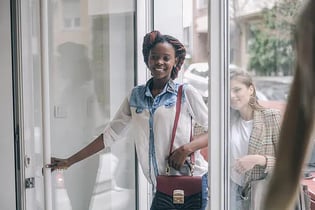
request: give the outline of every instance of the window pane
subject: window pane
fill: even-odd
[[[230,0],[230,71],[231,75],[230,82],[231,93],[230,98],[231,113],[230,126],[230,164],[231,186],[230,209],[250,209],[253,204],[262,201],[264,193],[261,193],[254,199],[245,200],[242,196],[254,196],[254,193],[247,194],[247,186],[252,185],[252,193],[257,180],[265,180],[274,166],[275,149],[279,135],[279,130],[289,91],[294,71],[294,66],[293,35],[295,18],[303,1],[296,0],[288,1],[284,0],[270,1],[238,0]],[[252,79],[252,84],[247,76],[234,76],[240,73],[235,73],[235,69],[243,69]],[[275,120],[277,113],[280,113],[279,120]],[[256,99],[262,107],[255,105]],[[248,165],[248,161],[252,161],[253,165]],[[273,109],[271,112],[269,108]]]
[[[154,1],[154,29],[161,31],[161,33],[171,35],[177,38],[185,45],[186,51],[186,57],[185,62],[178,76],[178,81],[188,83],[195,87],[200,94],[204,97],[205,102],[207,102],[208,96],[208,78],[209,74],[208,57],[208,15],[208,1],[186,0],[176,0],[170,1],[164,0]],[[207,156],[206,151],[204,148],[205,156]],[[169,5],[166,8],[165,5]]]
[[[67,28],[76,28],[80,27],[80,15],[81,9],[80,11],[81,1],[79,0],[63,0],[63,4],[62,5],[63,11],[64,27]]]
[[[178,75],[178,82],[190,83],[202,96],[206,103],[208,100],[208,85],[209,75],[208,56],[209,52],[208,45],[209,47],[208,34],[208,1],[202,0],[174,0],[170,1],[166,0],[161,0],[157,1],[154,1],[154,29],[159,31],[163,34],[167,34],[173,36],[183,43],[186,49],[186,58],[181,70]],[[194,134],[200,134],[206,131],[204,128],[197,124],[194,124]],[[206,161],[208,161],[208,157],[207,148],[202,148],[201,153]]]
[[[184,36],[189,41],[185,45],[188,52],[183,73],[183,81],[188,83],[195,87],[201,94],[204,98],[205,102],[209,101],[208,100],[208,77],[209,79],[208,54],[209,50],[208,48],[209,44],[208,35],[208,1],[196,1],[196,0],[189,3],[183,0],[184,6],[191,9],[184,9],[183,18],[186,23],[184,30]],[[206,149],[203,150],[206,151]]]
[[[134,85],[134,47],[134,0],[107,1],[89,0],[61,0],[59,1],[49,1],[50,18],[49,22],[50,64],[51,115],[52,155],[58,157],[67,157],[85,146],[102,131],[118,109],[125,96]],[[53,173],[54,197],[54,209],[69,210],[126,209],[135,209],[135,157],[133,143],[127,138],[120,140],[109,149],[103,151],[98,155],[89,158],[74,165],[66,171],[57,171]],[[64,30],[64,28],[71,29],[77,30]]]

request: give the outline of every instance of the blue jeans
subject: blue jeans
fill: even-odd
[[[207,206],[208,202],[208,189],[209,191],[208,184],[208,174],[207,172],[204,176],[203,174],[202,181],[202,208],[199,210],[205,210]]]
[[[208,173],[206,173],[206,174],[202,176],[202,207],[199,209],[192,209],[195,210],[206,210],[207,205],[208,201]],[[157,208],[154,204],[156,203],[154,202],[152,202],[152,206],[151,206],[150,210],[157,210]],[[191,208],[190,210],[192,210]]]
[[[243,188],[237,184],[232,181],[230,183],[230,205],[231,209],[236,210],[246,210],[250,209],[249,204],[250,206],[250,198],[246,200],[243,199],[241,195],[242,193]]]

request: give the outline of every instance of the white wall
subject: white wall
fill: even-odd
[[[0,117],[1,121],[0,132],[0,163],[1,169],[0,178],[1,182],[0,193],[0,210],[16,210],[15,199],[15,185],[14,160],[13,127],[13,115],[12,92],[11,57],[11,47],[10,40],[11,42],[10,34],[10,0],[0,0],[0,44],[1,48],[0,53],[0,61],[1,65],[0,74],[0,88],[1,92],[0,97]]]
[[[160,0],[158,1],[154,1],[154,28],[155,30],[159,30],[162,34],[167,34],[173,36],[181,41],[183,41],[183,0]]]

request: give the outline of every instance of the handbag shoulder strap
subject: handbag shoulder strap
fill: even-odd
[[[169,149],[169,154],[170,156],[173,148],[173,145],[175,138],[176,131],[178,123],[180,111],[181,110],[181,106],[182,92],[183,85],[180,85],[178,89],[176,104],[176,111],[173,127],[171,139],[170,150]]]
[[[172,133],[171,140],[169,155],[171,155],[173,149],[174,139],[175,141],[175,136],[177,128],[179,117],[180,112],[181,108],[182,95],[183,89],[183,85],[180,85],[178,89],[177,99],[176,104],[176,112],[174,122]],[[195,162],[194,156],[194,154],[193,152],[190,156],[192,164],[193,163]],[[190,137],[190,141],[192,141],[192,129],[191,127]]]

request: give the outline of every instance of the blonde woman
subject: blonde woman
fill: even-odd
[[[253,202],[257,203],[257,200],[252,201],[250,195],[250,187],[253,181],[265,179],[274,167],[275,161],[276,146],[279,137],[280,127],[280,111],[278,110],[262,107],[258,102],[256,96],[256,90],[251,77],[247,72],[240,70],[232,70],[230,74],[230,83],[231,93],[230,97],[231,111],[231,140],[230,144],[231,160],[231,208],[234,210],[242,210],[253,209]]]

